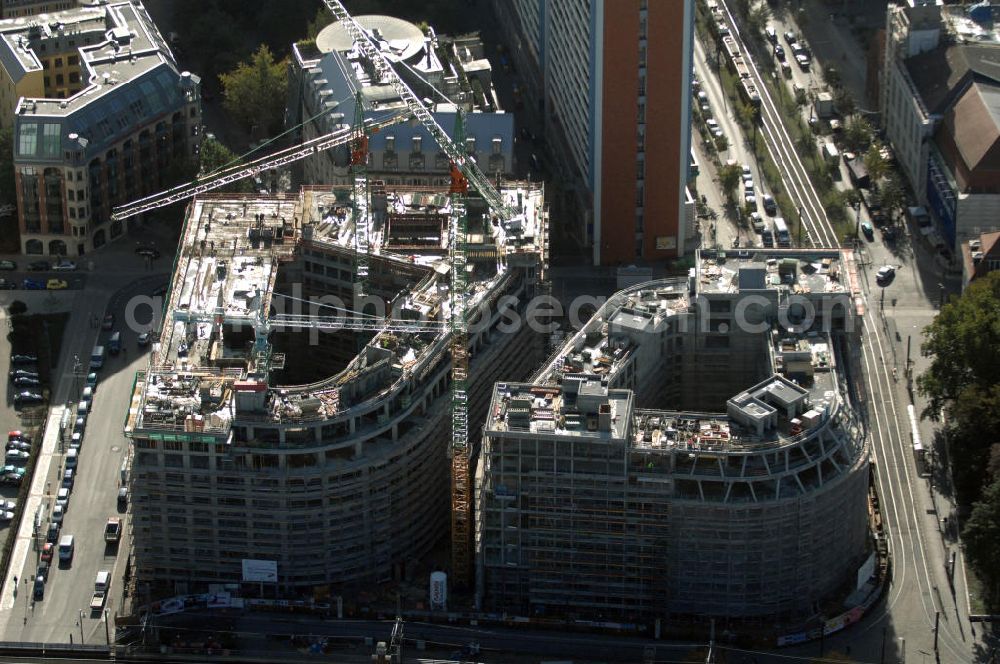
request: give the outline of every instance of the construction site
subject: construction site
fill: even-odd
[[[275,560],[281,590],[404,577],[406,564],[424,554],[447,533],[449,520],[449,316],[450,268],[446,247],[450,198],[400,189],[373,194],[373,229],[364,302],[381,301],[400,323],[368,313],[344,314],[358,297],[356,236],[345,192],[306,188],[295,198],[217,195],[198,198],[190,208],[167,304],[165,324],[149,368],[137,378],[127,428],[135,449],[130,480],[138,579],[197,587],[199,583],[240,582],[242,559]],[[470,433],[480,429],[493,382],[512,373],[526,376],[541,358],[542,345],[527,326],[513,335],[495,332],[501,311],[489,305],[505,294],[526,303],[538,287],[545,219],[542,186],[514,183],[503,194],[522,205],[519,231],[505,230],[471,203],[467,303],[491,318],[467,338],[471,380],[467,388]]]
[[[842,250],[742,250],[738,252],[702,251],[689,277],[648,282],[617,293],[526,382],[500,382],[493,391],[476,478],[477,599],[485,610],[502,610],[528,616],[571,616],[637,623],[695,615],[742,618],[810,616],[831,599],[860,602],[865,595],[854,581],[875,546],[868,527],[869,444],[853,407],[849,378],[861,312],[853,254]]]
[[[243,583],[242,591],[257,595],[323,597],[351,586],[411,577],[415,565],[450,533],[448,568],[457,587],[472,579],[472,517],[470,465],[478,453],[479,435],[494,382],[510,375],[526,377],[542,358],[544,343],[526,324],[512,329],[499,325],[547,289],[548,217],[542,184],[487,179],[476,165],[462,107],[453,107],[454,127],[447,133],[394,68],[402,55],[360,26],[338,2],[329,1],[356,63],[352,123],[339,122],[302,143],[115,209],[116,220],[190,199],[163,316],[148,368],[137,374],[125,426],[132,453],[128,476],[131,544],[135,562],[134,584],[159,596]],[[373,135],[408,121],[423,128],[448,165],[446,184],[430,188],[371,177]],[[210,193],[224,185],[329,151],[345,150],[349,156],[348,183],[303,187],[297,195],[231,195]]]

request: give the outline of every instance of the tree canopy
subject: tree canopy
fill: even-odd
[[[964,526],[962,535],[965,546],[966,557],[979,576],[987,598],[993,603],[999,599],[995,597],[1000,579],[1000,569],[995,562],[1000,559],[1000,481],[994,480],[986,489],[981,500],[977,502]]]
[[[278,133],[282,127],[287,96],[287,67],[284,61],[276,61],[267,45],[261,45],[248,61],[242,62],[233,70],[219,76],[224,92],[223,104],[227,112],[255,136],[269,136]]]
[[[205,177],[222,168],[236,165],[239,160],[237,155],[215,138],[205,138],[201,144],[199,156],[200,162],[199,177]],[[239,192],[249,192],[253,189],[251,180],[247,178],[224,186],[220,191]]]
[[[734,163],[724,165],[718,170],[719,181],[727,199],[731,202],[734,200],[736,189],[742,180],[741,169],[739,165]]]
[[[925,415],[935,419],[943,408],[954,403],[968,388],[983,391],[1000,382],[1000,272],[995,271],[971,283],[962,296],[946,304],[935,319],[925,330],[925,340],[921,349],[924,356],[933,358],[930,367],[918,380],[919,389],[930,401]]]

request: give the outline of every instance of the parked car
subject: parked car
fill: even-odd
[[[68,288],[68,283],[66,280],[54,278],[52,278],[47,281],[46,285],[46,289],[51,290],[60,290]]]
[[[36,377],[23,376],[19,376],[13,380],[15,386],[20,387],[37,387],[41,385],[40,380]]]
[[[12,369],[9,374],[11,379],[24,378],[30,378],[39,379],[39,375],[37,372],[24,369]]]
[[[115,316],[111,313],[107,313],[103,319],[102,324],[102,330],[110,330],[113,328],[115,321]]]
[[[13,511],[8,511],[0,511],[0,523],[6,523],[12,521],[15,515]]]
[[[27,354],[12,354],[10,361],[12,365],[21,365],[37,363],[38,359],[37,355]]]
[[[42,260],[38,261],[31,262],[28,266],[29,271],[46,271],[50,269],[50,263],[47,261]]]
[[[54,544],[58,542],[59,536],[59,532],[61,528],[61,524],[57,522],[50,522],[47,531],[46,538],[46,542]]]
[[[12,271],[17,269],[17,262],[10,260],[0,260],[0,270],[8,271]]]
[[[25,462],[30,458],[30,452],[22,450],[6,450],[5,463],[14,465]]]
[[[44,599],[46,579],[41,576],[36,576],[33,587],[33,601],[40,601]]]
[[[147,248],[137,252],[140,256],[148,258],[152,260],[158,259],[161,255],[159,250],[151,248]]]
[[[57,493],[57,497],[56,504],[63,507],[64,512],[68,510],[68,505],[70,490],[62,486]]]
[[[8,433],[8,440],[22,440],[26,442],[30,443],[32,439],[30,435],[27,434],[20,430],[9,430]]]
[[[25,278],[22,282],[22,288],[26,290],[45,290],[46,288],[45,283],[37,279]]]
[[[31,452],[31,445],[28,443],[20,441],[9,441],[6,445],[6,449],[8,452],[17,450],[18,451]]]
[[[12,290],[17,288],[18,284],[15,282],[4,278],[0,278],[0,289],[5,290]]]
[[[876,274],[876,283],[881,286],[886,286],[894,279],[895,273],[895,268],[889,265],[885,265],[878,270]]]
[[[128,488],[123,486],[119,488],[117,499],[118,508],[122,510],[126,509],[128,502]]]
[[[52,510],[51,519],[56,522],[62,523],[63,519],[65,515],[65,510],[63,506],[59,505],[55,505]]]
[[[773,216],[777,214],[777,208],[776,203],[773,197],[767,193],[762,196],[762,202],[765,213],[769,215],[769,216]]]
[[[42,395],[36,392],[27,391],[23,391],[14,395],[14,402],[15,406],[20,406],[40,403],[44,400]]]
[[[52,266],[52,271],[74,271],[78,268],[75,262],[66,260],[67,261],[61,261]]]
[[[0,500],[0,510],[7,511],[14,511],[16,508],[16,501],[10,500]]]
[[[73,486],[75,477],[75,473],[73,469],[66,469],[63,474],[62,485],[63,487],[71,490]]]
[[[43,546],[40,557],[41,561],[48,562],[52,562],[55,547],[53,543],[46,542]]]
[[[795,33],[791,31],[786,31],[784,34],[784,38],[787,44],[790,46],[795,43],[797,39]]]
[[[137,344],[141,347],[147,346],[150,342],[151,336],[149,332],[143,332],[138,335],[137,340]]]
[[[874,241],[874,227],[870,221],[865,220],[860,223],[861,229],[865,237],[870,241]]]

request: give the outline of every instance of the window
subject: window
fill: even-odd
[[[42,145],[41,156],[46,157],[56,157],[60,155],[61,151],[61,125],[54,123],[45,123],[43,127]]]
[[[492,140],[492,155],[500,155],[502,151],[502,137],[494,137]]]
[[[646,74],[640,74],[638,78],[638,92],[639,96],[646,96]]]
[[[467,137],[465,142],[466,144],[466,150],[467,154],[474,154],[476,151],[476,141],[475,137]]]
[[[58,68],[62,67],[63,65],[63,61],[61,57],[57,57],[54,61],[54,66]]]
[[[34,156],[37,148],[37,141],[38,123],[23,123],[20,128],[18,146],[18,154],[24,156]]]
[[[64,83],[64,75],[60,73],[56,75],[56,85],[62,86]]]
[[[69,77],[69,82],[72,83],[78,83],[80,80],[80,76],[78,72],[70,72]]]
[[[69,201],[74,201],[75,199],[75,191],[71,189],[67,191],[67,196]]]
[[[412,152],[417,153],[422,153],[422,137],[418,136],[414,136],[412,140]]]
[[[67,61],[69,66],[74,66],[78,64],[78,56],[74,55],[69,55]],[[72,40],[69,44],[73,47],[74,43]]]
[[[385,139],[385,152],[395,152],[395,135],[387,135]]]
[[[645,103],[641,101],[638,105],[638,109],[637,120],[640,123],[645,123]]]

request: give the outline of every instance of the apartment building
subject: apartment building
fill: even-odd
[[[692,277],[645,283],[617,293],[527,383],[505,382],[495,386],[476,475],[478,597],[485,609],[530,616],[571,616],[633,623],[683,616],[783,617],[811,615],[814,606],[859,583],[858,574],[873,550],[868,528],[867,493],[870,448],[849,394],[846,367],[858,338],[861,309],[855,259],[849,251],[744,250],[738,254],[702,251]],[[691,394],[691,386],[710,383],[714,390]]]
[[[215,195],[196,199],[190,206],[166,306],[165,321],[148,369],[138,375],[125,428],[132,447],[130,520],[136,579],[168,593],[207,588],[212,583],[241,583],[243,560],[268,560],[276,565],[278,593],[336,592],[363,584],[411,576],[415,565],[449,530],[450,363],[448,224],[452,211],[446,190],[387,185],[373,196],[366,300],[354,300],[360,257],[354,246],[361,213],[350,206],[351,185],[305,187],[298,196]],[[475,453],[494,382],[508,375],[526,378],[542,359],[543,344],[527,324],[506,331],[498,298],[513,297],[512,312],[522,311],[543,277],[547,216],[541,184],[512,183],[500,192],[519,215],[509,224],[495,224],[481,201],[469,198],[469,311],[478,311],[469,334],[468,412],[471,450]],[[414,325],[355,332],[334,328],[344,309],[358,311],[370,304]],[[288,315],[327,321],[323,330],[287,324]]]
[[[690,84],[694,0],[665,2],[585,0],[495,0],[493,8],[534,110],[539,108],[554,164],[563,179],[574,187],[564,218],[569,231],[592,250],[593,264],[610,265],[659,260],[683,255],[685,240],[690,236],[693,199],[686,193],[690,143]]]
[[[72,9],[84,3],[77,0],[0,0],[0,19],[7,19],[32,16],[39,14],[57,12]]]
[[[452,136],[458,108],[464,110],[464,145],[487,176],[513,176],[514,117],[500,109],[492,81],[492,69],[478,35],[438,36],[430,27],[426,36],[418,26],[395,17],[368,15],[356,17],[360,25],[372,35],[401,78],[426,104],[441,127]],[[340,23],[330,24],[318,35],[314,43],[294,44],[291,64],[292,94],[289,119],[292,126],[303,122],[302,139],[307,140],[353,124],[358,114],[357,103],[360,98],[362,116],[368,121],[407,111],[405,105],[388,82],[377,80]],[[449,183],[450,161],[423,125],[406,123],[372,135],[368,143],[368,173],[391,185],[444,186]],[[305,183],[347,183],[352,180],[347,149],[336,151],[325,151],[308,158],[303,165]]]
[[[10,122],[14,136],[14,162],[22,253],[34,255],[81,256],[125,234],[129,229],[122,221],[110,221],[112,207],[172,186],[196,162],[201,122],[199,77],[179,70],[171,52],[142,4],[114,2],[0,25],[0,62],[3,66],[3,101],[12,101]],[[141,217],[130,220],[128,225],[145,223]]]
[[[937,229],[931,240],[938,245],[949,266],[959,265],[950,258],[960,254],[961,244],[999,226],[996,220],[1000,214],[1000,102],[1000,69],[995,64],[1000,56],[1000,34],[993,29],[989,14],[963,7],[945,7],[940,0],[909,0],[899,5],[890,4],[887,11],[885,48],[881,79],[880,104],[884,126],[905,175],[921,204],[932,210]]]

